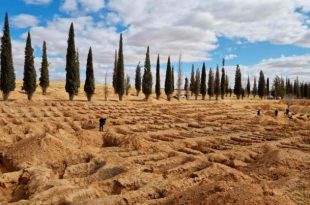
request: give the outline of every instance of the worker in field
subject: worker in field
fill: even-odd
[[[106,118],[100,118],[99,121],[99,131],[102,132],[103,132],[104,126],[106,123]]]
[[[277,117],[279,112],[279,109],[277,107],[275,110],[275,117]]]
[[[260,116],[261,112],[261,109],[258,109],[257,112],[257,116]]]

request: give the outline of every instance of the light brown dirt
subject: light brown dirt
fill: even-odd
[[[108,102],[104,101],[102,86],[97,86],[97,93],[90,103],[82,93],[73,102],[69,102],[62,83],[53,83],[46,96],[36,93],[30,103],[26,99],[26,95],[18,91],[12,93],[10,102],[0,102],[0,204],[79,204],[83,205],[122,204],[148,204],[152,205],[171,204],[208,204],[212,205],[223,204],[310,204],[310,129],[309,102],[295,101],[291,108],[295,114],[292,120],[284,117],[285,102],[274,101],[248,100],[238,101],[231,99],[216,101],[175,100],[168,102],[163,98],[159,101],[152,98],[146,103],[143,98],[134,96],[134,90],[120,103],[112,93]],[[103,133],[99,133],[98,122],[99,117],[108,117],[108,124]],[[276,119],[272,113],[276,107],[280,108],[280,115]],[[257,108],[262,108],[262,116],[256,117]]]

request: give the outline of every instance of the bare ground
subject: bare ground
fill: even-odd
[[[74,102],[67,101],[67,96],[61,83],[54,83],[46,97],[36,93],[31,103],[22,92],[14,92],[10,102],[0,102],[0,204],[79,204],[83,205],[110,204],[212,204],[310,204],[310,126],[309,102],[295,102],[291,110],[297,114],[291,119],[284,118],[283,112],[285,106],[284,102],[252,100],[237,101],[229,99],[222,101],[176,101],[168,102],[164,99],[144,102],[142,97],[129,96],[122,102],[116,101],[116,96],[112,96],[110,101],[104,102],[102,94],[95,95],[93,102],[87,102],[81,93]],[[98,117],[108,117],[108,124],[103,133],[98,132]],[[273,109],[280,107],[280,114],[277,119],[273,115]],[[263,115],[259,117],[255,116],[257,108],[263,108]]]

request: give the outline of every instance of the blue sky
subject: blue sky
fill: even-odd
[[[36,58],[36,69],[39,70],[41,57],[41,47],[43,40],[47,40],[50,65],[51,78],[55,80],[63,80],[65,75],[64,71],[67,34],[70,23],[74,21],[76,32],[76,43],[80,53],[82,70],[83,75],[88,48],[93,47],[96,78],[98,82],[102,82],[105,71],[111,76],[115,49],[118,49],[118,40],[120,31],[124,33],[124,48],[126,71],[133,79],[135,66],[139,61],[144,62],[146,47],[150,46],[152,55],[151,62],[156,63],[157,52],[161,57],[162,79],[164,79],[165,63],[169,55],[177,68],[178,55],[182,53],[184,76],[188,75],[193,62],[196,68],[200,68],[205,61],[208,68],[221,64],[222,58],[226,58],[226,68],[232,79],[236,64],[240,64],[246,78],[249,74],[253,80],[261,68],[269,76],[280,75],[310,81],[310,1],[304,0],[265,0],[246,2],[239,0],[160,0],[156,1],[148,0],[40,0],[0,0],[0,16],[4,17],[5,12],[9,13],[13,46],[14,63],[18,78],[21,79],[23,67],[23,56],[26,32],[31,31]],[[3,28],[3,19],[0,24]]]

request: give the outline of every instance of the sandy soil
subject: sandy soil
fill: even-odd
[[[152,98],[149,102],[143,101],[143,96],[135,97],[134,91],[122,102],[118,102],[116,96],[110,96],[108,103],[103,100],[103,87],[97,87],[97,93],[93,102],[87,102],[85,96],[81,93],[74,102],[69,102],[62,83],[53,83],[47,95],[43,97],[38,91],[31,102],[26,101],[26,95],[18,91],[12,93],[10,102],[0,101],[0,204],[79,204],[83,205],[122,204],[208,204],[212,205],[223,204],[310,204],[310,102],[295,102],[291,110],[297,114],[291,119],[284,118],[285,103],[277,101],[244,100],[238,101],[231,99],[220,101],[178,101],[167,102],[164,98],[159,101]],[[108,124],[103,133],[98,132],[98,117],[108,117]],[[273,109],[280,107],[280,114],[277,119],[273,115]],[[256,117],[256,108],[263,108],[262,116]]]

